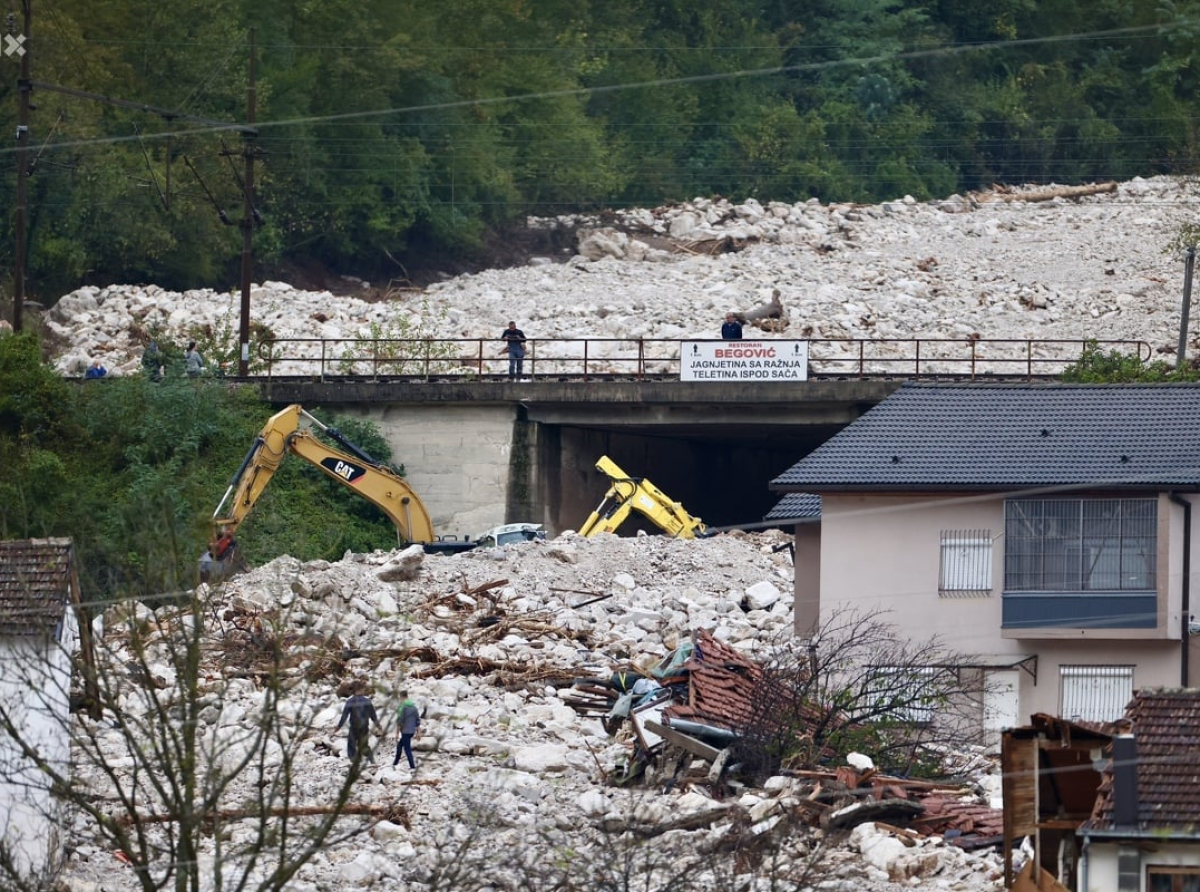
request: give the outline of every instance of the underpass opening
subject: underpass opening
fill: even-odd
[[[552,531],[577,530],[600,504],[612,481],[594,467],[600,456],[607,456],[632,478],[645,478],[710,528],[759,524],[781,497],[769,490],[770,481],[837,432],[844,425],[824,424],[786,425],[744,425],[636,428],[541,425],[538,434],[538,500],[545,512],[543,521]],[[620,527],[618,535],[634,535],[640,530],[659,535],[663,531],[635,511]]]

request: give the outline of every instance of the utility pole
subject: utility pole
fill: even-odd
[[[1176,370],[1184,368],[1189,322],[1192,284],[1196,247],[1192,245],[1187,248],[1185,254],[1184,284],[1182,300],[1180,330],[1178,341],[1176,359]]]
[[[241,291],[238,376],[245,377],[249,376],[250,342],[250,300],[253,254],[252,237],[258,214],[254,201],[254,166],[256,150],[252,142],[256,113],[256,49],[255,30],[251,29],[249,39],[249,67],[247,97],[247,129],[243,131],[244,182],[243,191],[243,214],[240,223],[242,231]]]
[[[18,80],[18,123],[16,132],[17,146],[17,172],[15,226],[16,247],[15,251],[13,323],[14,332],[22,332],[26,284],[25,278],[27,246],[27,207],[28,203],[30,95],[32,91],[30,44],[32,9],[32,0],[22,0],[23,23],[20,41],[14,41],[11,34],[6,35],[6,54],[9,49],[20,54],[20,72]]]

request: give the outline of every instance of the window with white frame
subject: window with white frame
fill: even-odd
[[[1060,665],[1060,717],[1073,721],[1109,722],[1121,718],[1133,694],[1134,665]]]
[[[986,597],[992,592],[992,538],[990,529],[971,530],[945,530],[941,532],[940,555],[939,593],[943,597]]]
[[[1014,499],[1006,500],[1004,590],[1008,592],[1154,591],[1156,587],[1157,504],[1154,498],[1123,498],[1119,499]]]

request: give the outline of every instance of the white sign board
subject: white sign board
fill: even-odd
[[[801,340],[724,340],[720,341],[683,341],[681,356],[681,381],[802,381],[807,379],[808,342]]]

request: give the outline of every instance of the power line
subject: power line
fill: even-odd
[[[1162,25],[1146,25],[1100,31],[946,46],[847,59],[673,77],[658,78],[637,82],[587,87],[572,87],[507,96],[484,97],[413,106],[403,106],[257,122],[258,131],[315,124],[361,120],[426,112],[487,107],[550,99],[594,96],[646,89],[709,83],[791,73],[814,72],[892,62],[957,55],[1020,46],[1032,46],[1133,35],[1164,30]],[[241,129],[240,125],[212,122],[207,126],[174,132],[175,137]],[[112,144],[130,141],[132,136],[94,138],[62,143],[62,147]],[[18,150],[0,148],[0,155]]]

